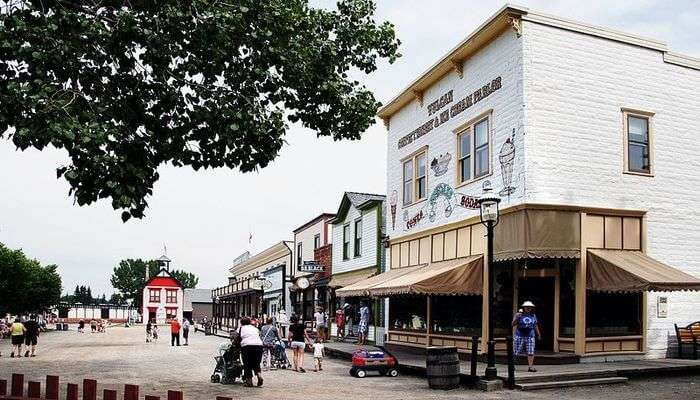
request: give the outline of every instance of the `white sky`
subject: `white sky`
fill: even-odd
[[[184,268],[199,275],[201,289],[225,285],[228,267],[233,258],[248,249],[254,254],[279,240],[292,238],[292,230],[322,212],[335,212],[344,190],[385,193],[386,168],[385,127],[379,122],[368,130],[360,141],[335,142],[326,138],[318,140],[313,132],[293,126],[286,136],[289,144],[273,164],[257,173],[245,174],[225,169],[195,172],[189,169],[161,168],[161,180],[156,184],[145,219],[122,223],[118,214],[106,201],[87,207],[74,206],[67,195],[69,187],[65,181],[56,179],[55,168],[66,161],[65,154],[55,150],[18,152],[7,140],[0,140],[0,241],[12,248],[20,248],[43,263],[59,264],[65,290],[72,291],[76,284],[90,285],[96,294],[113,292],[109,281],[113,267],[124,258],[155,258],[161,255],[164,242],[175,268]],[[404,56],[393,65],[383,63],[377,72],[362,79],[381,101],[386,102],[504,4],[496,1],[469,1],[379,0],[378,19],[392,21],[402,42],[400,51]],[[700,17],[700,0],[616,2],[594,1],[522,1],[518,3],[540,11],[665,41],[673,51],[700,57],[697,28]],[[249,229],[254,236],[252,245],[247,244]]]

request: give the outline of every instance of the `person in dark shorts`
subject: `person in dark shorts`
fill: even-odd
[[[304,324],[300,321],[298,316],[294,315],[290,318],[291,325],[289,327],[289,336],[290,346],[293,351],[293,370],[302,373],[306,372],[303,367],[304,355],[306,344],[311,342]]]
[[[35,357],[35,350],[38,342],[38,338],[40,331],[40,327],[36,319],[37,319],[36,315],[31,315],[30,320],[25,322],[24,325],[26,330],[25,333],[25,343],[26,349],[24,356],[27,357]]]
[[[24,341],[24,336],[26,329],[21,322],[18,316],[10,327],[10,331],[12,344],[12,351],[10,357],[14,358],[17,353],[17,357],[21,357],[21,348]]]

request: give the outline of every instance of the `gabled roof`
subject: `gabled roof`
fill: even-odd
[[[387,197],[383,195],[355,192],[345,192],[342,199],[336,216],[329,223],[336,224],[340,223],[344,220],[351,205],[360,210],[366,209],[373,206],[378,203],[382,203],[385,199]]]
[[[169,271],[162,267],[155,275],[149,278],[145,285],[146,286],[168,286],[161,284],[165,282],[159,282],[159,280],[171,280],[179,286],[177,287],[184,288],[184,286],[178,279],[171,275]]]
[[[193,307],[192,304],[195,303],[212,303],[213,301],[211,294],[211,289],[199,289],[192,288],[188,289],[184,289],[184,297],[183,310],[187,311],[191,311]]]
[[[293,233],[297,233],[316,223],[321,220],[326,219],[330,219],[334,217],[335,217],[335,215],[331,213],[322,213],[316,217],[297,228],[293,230]]]

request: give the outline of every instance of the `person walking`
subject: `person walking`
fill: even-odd
[[[145,340],[146,342],[147,343],[151,341],[152,333],[152,325],[150,320],[149,320],[146,325],[146,336]]]
[[[243,317],[240,321],[241,326],[239,329],[241,348],[241,355],[244,371],[243,379],[246,387],[253,387],[252,377],[254,372],[257,378],[257,386],[263,386],[263,379],[260,366],[263,352],[263,343],[260,336],[260,332],[255,326],[251,325],[251,319],[247,317]]]
[[[91,329],[91,333],[95,333],[97,330],[97,321],[94,319],[92,319],[90,323]]]
[[[180,347],[180,335],[181,325],[178,320],[177,318],[173,318],[170,325],[171,325],[171,346],[175,346],[176,342],[178,347],[179,345]]]
[[[364,301],[362,303],[361,301],[360,316],[358,330],[358,345],[363,345],[366,343],[368,331],[369,319],[370,315],[369,308]]]
[[[345,337],[345,313],[343,308],[340,308],[336,310],[335,317],[335,321],[337,329],[337,341],[344,341]]]
[[[322,363],[324,355],[324,349],[325,347],[321,339],[317,337],[313,346],[313,353],[315,366],[314,372],[322,371]]]
[[[12,347],[12,351],[10,357],[14,358],[17,353],[17,357],[21,357],[22,344],[24,340],[24,337],[26,330],[25,326],[21,322],[18,316],[10,326],[10,331]]]
[[[273,318],[268,317],[265,324],[262,328],[260,334],[263,345],[263,367],[271,369],[276,369],[272,362],[272,353],[278,340],[282,341],[278,329],[274,326],[273,322]]]
[[[182,325],[182,330],[184,342],[184,346],[188,346],[188,339],[190,327],[190,323],[188,319],[184,317]]]
[[[287,330],[289,322],[286,312],[284,309],[280,309],[278,314],[276,323],[280,334],[281,334],[281,337],[286,337],[287,333]]]
[[[40,328],[36,315],[32,314],[30,317],[29,321],[24,323],[25,329],[25,345],[26,349],[24,356],[27,357],[35,357],[35,352],[38,341],[38,337],[40,333]]]
[[[327,340],[326,336],[327,330],[327,315],[322,307],[318,307],[316,312],[314,315],[315,323],[317,332],[317,336],[323,341]]]
[[[81,319],[78,324],[78,333],[84,333],[84,331],[85,321]]]
[[[305,327],[303,323],[300,323],[298,316],[292,315],[290,319],[291,324],[289,327],[289,339],[291,343],[290,346],[293,351],[293,370],[304,373],[305,369],[303,368],[304,356],[304,351],[307,343],[311,342]]]
[[[541,333],[538,319],[534,312],[535,305],[530,301],[525,301],[522,305],[522,313],[517,313],[514,318],[512,324],[514,343],[514,353],[516,357],[526,351],[528,362],[528,372],[534,372],[538,371],[534,367],[535,343],[535,338],[541,341]]]
[[[153,343],[157,343],[159,335],[159,330],[158,325],[154,322],[152,326],[152,341]]]

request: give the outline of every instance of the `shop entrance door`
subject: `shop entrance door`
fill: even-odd
[[[542,339],[536,346],[537,350],[553,351],[554,331],[554,312],[555,290],[555,277],[520,277],[518,281],[518,303],[519,307],[524,301],[531,301],[536,305],[535,312],[539,321]]]

